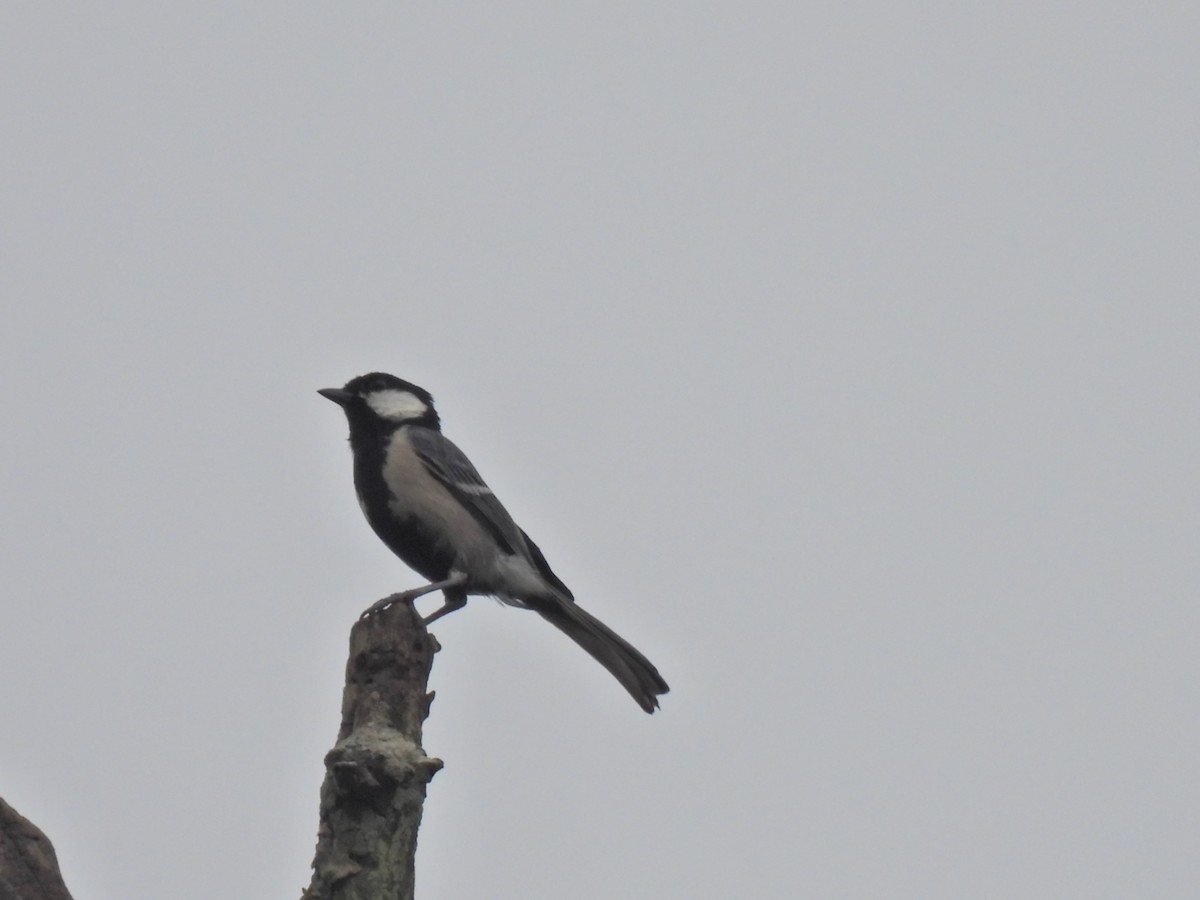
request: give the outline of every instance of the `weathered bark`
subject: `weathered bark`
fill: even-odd
[[[300,900],[410,900],[413,896],[416,841],[427,784],[443,763],[427,756],[421,746],[423,723],[434,695],[425,691],[434,653],[440,648],[410,604],[399,604],[357,622],[351,630],[341,724],[337,742],[325,759],[327,772],[321,789],[319,830],[312,882]]]
[[[0,900],[72,900],[62,879],[54,849],[48,838],[35,826],[0,798]]]

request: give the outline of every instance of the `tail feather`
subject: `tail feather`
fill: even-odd
[[[657,695],[668,693],[669,687],[652,663],[634,647],[597,619],[573,602],[555,598],[546,603],[530,604],[543,617],[573,640],[611,673],[647,713],[653,713],[659,706]]]

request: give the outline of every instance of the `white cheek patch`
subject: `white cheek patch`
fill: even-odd
[[[402,421],[422,417],[428,410],[427,404],[410,392],[397,389],[389,389],[369,393],[364,399],[375,414],[382,418],[394,421]]]

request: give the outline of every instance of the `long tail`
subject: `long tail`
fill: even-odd
[[[669,687],[652,663],[635,648],[596,618],[574,603],[557,598],[531,605],[540,615],[563,632],[585,650],[614,676],[647,713],[653,713],[659,706],[657,695],[668,693]]]

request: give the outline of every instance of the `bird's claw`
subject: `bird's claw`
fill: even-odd
[[[402,592],[396,594],[390,595],[375,602],[360,615],[360,620],[369,618],[399,602],[411,601],[413,598],[409,596],[409,592]]]

